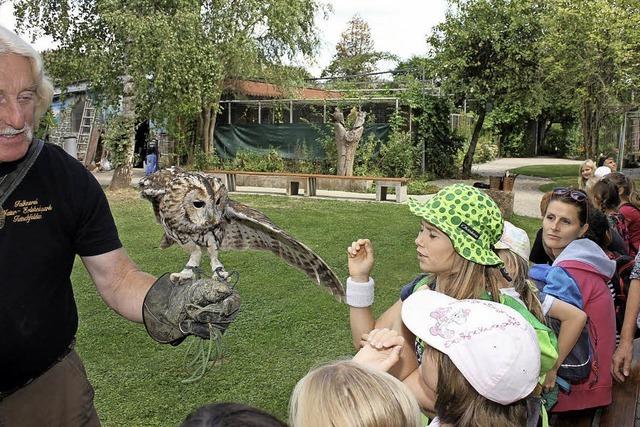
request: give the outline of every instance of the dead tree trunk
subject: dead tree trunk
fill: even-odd
[[[129,141],[124,159],[124,163],[115,167],[109,188],[111,190],[126,188],[130,186],[132,177],[133,160],[135,147],[135,126],[133,126],[129,136]],[[123,107],[122,113],[125,118],[129,119],[133,123],[135,119],[135,107],[134,84],[131,76],[125,76],[123,87],[123,99],[122,103]]]
[[[337,175],[342,176],[352,176],[356,149],[362,137],[366,115],[366,112],[353,110],[350,115],[355,115],[355,119],[350,129],[346,128],[343,114],[337,107],[333,114],[335,131],[335,136],[337,151]]]

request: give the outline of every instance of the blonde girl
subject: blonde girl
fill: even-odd
[[[292,427],[322,427],[329,426],[352,427],[423,427],[422,416],[416,399],[402,382],[385,372],[375,370],[351,361],[338,361],[313,369],[297,383],[290,399],[289,412],[289,422]]]
[[[491,198],[477,189],[467,185],[456,184],[443,189],[425,203],[410,199],[409,209],[420,218],[420,230],[415,240],[417,256],[422,275],[403,287],[399,300],[376,320],[370,308],[373,302],[374,282],[370,275],[374,262],[373,246],[368,239],[356,240],[347,250],[350,276],[347,281],[347,302],[350,306],[350,321],[354,347],[360,348],[364,336],[374,329],[387,328],[397,331],[402,335],[408,348],[402,351],[400,361],[392,373],[407,384],[416,395],[422,406],[428,409],[433,408],[434,396],[422,386],[417,368],[418,360],[412,346],[416,337],[403,326],[401,315],[402,301],[419,288],[433,289],[456,299],[480,298],[488,292],[493,299],[499,301],[499,286],[503,278],[500,269],[502,262],[492,248],[502,235],[503,221],[499,208]]]
[[[595,162],[591,159],[587,159],[581,164],[578,179],[578,188],[582,190],[586,190],[586,186],[587,182],[590,178],[594,177],[594,173],[596,168]]]

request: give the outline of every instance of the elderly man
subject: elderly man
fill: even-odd
[[[79,255],[106,304],[122,316],[134,322],[144,322],[150,335],[160,342],[179,343],[188,334],[206,335],[211,318],[204,320],[191,318],[185,308],[189,305],[206,306],[213,301],[207,299],[212,287],[221,284],[205,280],[188,283],[175,290],[165,277],[157,280],[137,267],[122,247],[105,195],[96,180],[81,164],[58,147],[32,138],[38,121],[51,103],[53,88],[43,71],[42,59],[34,49],[12,32],[0,26],[0,332],[0,426],[91,426],[100,424],[93,403],[93,391],[74,346],[78,317],[70,280],[75,254]],[[236,295],[226,295],[236,304]]]

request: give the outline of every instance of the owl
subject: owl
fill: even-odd
[[[163,227],[164,234],[160,243],[160,248],[166,248],[176,243],[189,253],[190,257],[184,269],[179,273],[172,273],[171,280],[176,283],[192,278],[200,265],[202,250],[206,249],[211,261],[211,268],[215,273],[226,277],[227,273],[218,258],[218,250],[243,250],[250,249],[271,251],[290,265],[300,269],[319,285],[323,286],[340,301],[344,300],[344,290],[340,281],[331,269],[317,254],[273,223],[269,218],[257,210],[238,202],[229,199],[227,189],[219,178],[196,172],[186,172],[176,167],[171,167],[157,172],[141,179],[139,184],[141,196],[151,202],[156,219]]]

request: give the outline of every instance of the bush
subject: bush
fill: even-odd
[[[365,139],[361,140],[356,150],[354,162],[354,175],[359,176],[374,176],[380,174],[380,171],[378,167],[377,155],[376,151],[381,144],[381,141],[376,137],[374,133],[369,133]]]
[[[420,91],[410,94],[410,102],[413,108],[414,122],[416,126],[417,166],[421,166],[421,158],[424,154],[425,173],[432,177],[442,178],[456,175],[456,157],[463,145],[465,139],[450,129],[450,115],[452,108],[450,102],[445,99],[425,94]]]
[[[416,179],[409,181],[407,188],[407,193],[413,195],[418,195],[433,194],[437,192],[440,188],[434,185],[424,178],[419,178],[421,179]]]
[[[384,176],[395,177],[408,177],[412,175],[414,171],[419,158],[416,148],[412,143],[410,133],[403,130],[404,124],[403,118],[398,114],[393,114],[390,120],[391,130],[388,142],[381,146],[377,162],[380,174]]]
[[[498,147],[497,145],[490,136],[481,136],[478,141],[475,153],[474,154],[474,163],[485,163],[493,160],[497,158],[498,152]]]
[[[241,150],[237,152],[232,164],[235,169],[241,170],[261,172],[281,172],[285,171],[285,163],[280,153],[272,147],[266,156],[256,152],[245,150]]]
[[[546,135],[545,142],[545,146],[554,154],[567,158],[576,158],[576,159],[584,157],[584,148],[582,142],[582,136],[579,127],[576,125],[569,125],[553,124]]]
[[[224,169],[225,164],[223,160],[219,157],[215,151],[211,154],[207,154],[199,147],[195,149],[193,154],[192,169],[202,171],[212,169]]]
[[[128,161],[128,156],[132,147],[133,140],[132,136],[135,128],[134,120],[123,116],[116,116],[109,121],[106,131],[103,137],[104,142],[104,146],[109,152],[109,158],[113,166],[117,167],[126,165]]]

